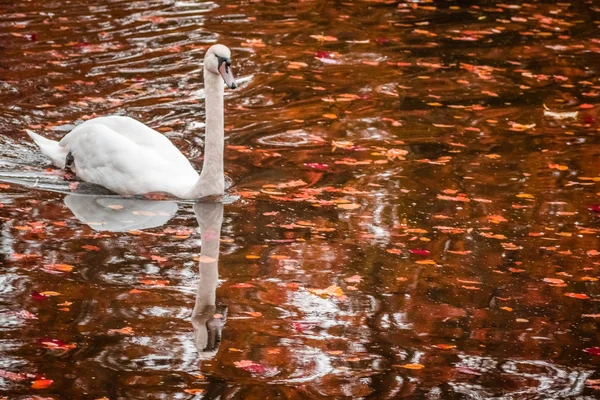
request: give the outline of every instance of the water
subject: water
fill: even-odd
[[[34,0],[0,5],[0,159],[1,281],[0,390],[9,399],[337,399],[592,399],[598,397],[598,331],[599,205],[598,66],[600,10],[592,1],[554,2],[433,1],[269,2],[124,1],[64,2]],[[202,159],[204,109],[201,59],[205,49],[217,41],[229,45],[240,89],[226,92],[226,171],[233,184],[226,206],[101,197],[84,184],[75,189],[36,152],[24,133],[25,127],[58,139],[83,120],[105,114],[131,115],[165,134],[199,167]]]

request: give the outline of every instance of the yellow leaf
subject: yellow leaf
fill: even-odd
[[[425,265],[436,265],[436,262],[433,260],[420,260],[415,262],[418,264]]]
[[[360,208],[361,206],[360,204],[352,203],[347,203],[343,204],[338,204],[337,207],[341,209],[350,210],[354,210]]]
[[[414,370],[419,370],[424,368],[424,365],[420,364],[403,364],[405,365],[400,365],[401,368],[409,369]]]
[[[524,198],[533,199],[534,197],[533,195],[525,193],[519,193],[521,194],[517,194],[516,197],[520,198]]]
[[[329,119],[336,119],[338,118],[336,114],[323,114],[323,117]]]
[[[61,293],[53,291],[46,291],[39,293],[46,296],[57,296],[61,295]]]

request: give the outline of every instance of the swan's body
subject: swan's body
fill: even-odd
[[[236,88],[229,67],[229,49],[221,45],[214,45],[207,51],[204,64],[204,75],[206,99],[206,133],[204,165],[201,174],[197,173],[184,155],[163,135],[132,118],[119,116],[113,116],[94,118],[79,125],[58,142],[47,139],[31,131],[26,131],[40,148],[41,152],[51,159],[54,165],[60,168],[69,168],[83,181],[100,185],[118,194],[129,195],[164,192],[180,198],[193,199],[213,195],[222,195],[224,190],[223,153],[224,128],[223,113],[223,78],[229,87]]]

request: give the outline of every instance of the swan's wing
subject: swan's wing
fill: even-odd
[[[78,135],[80,131],[89,129],[93,125],[102,125],[107,127],[114,132],[126,138],[139,146],[141,150],[154,150],[159,156],[169,160],[177,164],[188,165],[189,161],[171,142],[167,137],[138,121],[130,117],[120,116],[107,116],[96,118],[86,121],[79,125],[68,134],[60,141],[60,145],[68,148],[74,136]]]
[[[104,124],[89,124],[79,126],[65,137],[60,143],[70,151],[74,159],[74,169],[77,176],[85,181],[100,185],[120,194],[141,194],[153,192],[166,192],[182,198],[198,180],[198,174],[183,155],[183,161],[169,157],[164,157],[156,146],[143,146],[116,132]]]

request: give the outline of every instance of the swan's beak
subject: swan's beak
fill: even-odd
[[[237,87],[234,77],[232,73],[230,65],[230,62],[227,58],[226,62],[222,62],[219,67],[218,69],[226,84],[229,88],[234,89]]]

